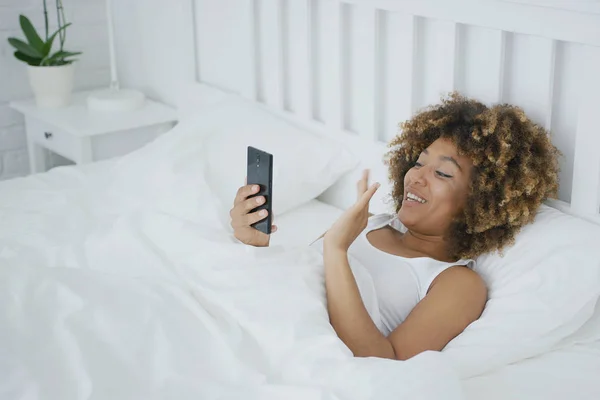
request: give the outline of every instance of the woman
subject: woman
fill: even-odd
[[[391,150],[387,155],[396,214],[368,216],[368,205],[379,184],[368,185],[368,171],[358,183],[358,199],[313,246],[322,246],[328,307],[331,323],[340,338],[356,356],[370,356],[404,360],[427,350],[441,350],[471,323],[480,317],[488,297],[484,281],[472,270],[473,260],[481,254],[502,249],[511,244],[521,227],[532,221],[538,208],[544,199],[555,196],[558,188],[558,151],[551,143],[545,130],[528,119],[521,109],[506,104],[489,107],[454,93],[439,105],[431,106],[401,125],[401,134],[390,143]],[[231,213],[235,237],[248,245],[269,246],[269,237],[249,226],[267,216],[249,212],[265,199],[247,197],[258,190],[248,185],[239,189]],[[349,258],[357,259],[371,273],[378,299],[381,321],[377,326],[366,310],[349,264]]]

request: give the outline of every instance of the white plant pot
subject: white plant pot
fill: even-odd
[[[74,82],[74,68],[73,63],[61,66],[32,66],[28,65],[28,72],[30,84],[35,96],[38,107],[45,108],[58,108],[66,106],[70,103]]]

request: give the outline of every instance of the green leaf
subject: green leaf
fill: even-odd
[[[43,57],[47,57],[49,54],[51,50],[53,43],[54,39],[56,35],[52,35],[44,44],[42,50]]]
[[[59,54],[60,54],[60,58],[64,58],[76,56],[82,54],[82,52],[72,52],[64,51],[60,51],[56,53]]]
[[[42,48],[43,57],[47,57],[48,56],[50,52],[55,38],[61,31],[66,29],[67,27],[71,25],[71,23],[67,23],[69,24],[66,24],[51,35],[44,45],[43,50]]]
[[[65,60],[66,58],[76,56],[82,54],[81,52],[75,52],[59,51],[41,61],[41,65],[62,65],[65,63],[73,62],[70,60]]]
[[[43,58],[42,53],[35,48],[21,40],[16,38],[9,38],[8,40],[10,44],[14,47],[20,52],[28,56],[36,58]]]
[[[44,45],[43,41],[38,34],[29,19],[23,15],[20,15],[20,25],[30,45],[37,50],[41,52]]]
[[[33,66],[39,66],[42,60],[41,58],[36,58],[28,56],[18,51],[17,50],[14,54],[14,55],[17,59],[26,63]]]

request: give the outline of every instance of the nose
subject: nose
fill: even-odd
[[[421,168],[412,170],[410,176],[410,183],[425,186],[427,181],[426,177],[428,172],[427,168],[429,168],[426,166],[421,167]]]

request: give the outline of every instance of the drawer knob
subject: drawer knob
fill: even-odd
[[[44,135],[46,139],[48,139],[52,138],[53,134],[50,132],[44,132]]]

